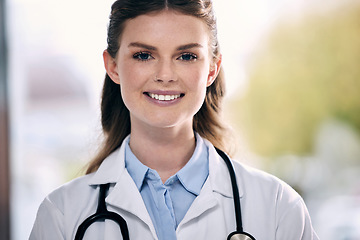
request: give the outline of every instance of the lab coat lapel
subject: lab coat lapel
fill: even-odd
[[[108,183],[115,183],[115,186],[109,190],[109,194],[106,198],[106,202],[109,206],[108,210],[112,209],[109,207],[119,208],[134,215],[148,225],[155,239],[157,239],[155,230],[140,193],[137,188],[133,180],[127,171],[125,167],[125,147],[123,143],[120,148],[107,157],[100,166],[96,173],[92,177],[89,182],[90,185],[96,185]],[[126,138],[123,142],[126,142]]]
[[[210,182],[207,180],[204,185],[201,191],[201,192],[195,199],[188,211],[181,222],[178,227],[178,229],[181,229],[181,226],[194,219],[198,217],[207,211],[215,207],[219,204],[215,197],[211,186],[210,187]]]
[[[216,151],[214,147],[210,142],[205,139],[204,140],[208,147],[209,151],[209,180],[211,184],[213,191],[218,193],[224,196],[224,197],[233,198],[232,184],[231,181],[229,171],[224,160],[221,157]],[[240,199],[243,195],[243,182],[241,181],[241,177],[238,173],[236,176],[239,193]]]
[[[200,193],[194,201],[181,223],[180,222],[179,229],[184,224],[201,215],[207,211],[219,205],[221,205],[214,194],[219,194],[227,198],[233,198],[233,194],[229,172],[224,161],[217,153],[215,149],[211,143],[205,139],[204,140],[209,150],[209,176],[204,185]],[[237,176],[238,185],[239,189],[240,198],[243,194],[243,189],[239,181],[241,179]]]
[[[156,232],[151,219],[149,215],[140,193],[137,188],[133,180],[126,170],[125,170],[109,195],[106,199],[106,202],[110,205],[124,210],[134,215],[147,224],[153,235],[154,239],[156,239]]]

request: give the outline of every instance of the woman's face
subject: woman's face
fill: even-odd
[[[203,104],[207,87],[212,84],[218,73],[220,61],[214,62],[209,49],[209,32],[205,23],[200,19],[173,11],[165,11],[139,16],[126,22],[120,41],[120,47],[116,59],[113,59],[104,51],[104,59],[107,72],[114,82],[120,84],[123,100],[130,113],[132,131],[141,127],[167,128],[172,127],[192,127],[193,117]]]

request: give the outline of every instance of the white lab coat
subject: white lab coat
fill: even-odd
[[[78,227],[85,219],[96,211],[99,193],[99,184],[112,183],[106,201],[108,210],[118,213],[126,220],[129,231],[130,239],[146,240],[157,239],[155,230],[138,189],[125,168],[123,143],[121,147],[104,160],[97,172],[78,178],[62,186],[47,196],[40,206],[29,240],[54,240],[63,239],[70,240],[74,239]],[[232,162],[235,168],[241,201],[243,228],[258,240],[307,240],[318,239],[312,227],[309,215],[302,198],[291,188],[285,183],[275,177],[258,170],[244,166],[237,162]],[[223,160],[217,153],[211,143],[204,140],[209,149],[209,175],[199,195],[195,200],[176,230],[178,240],[204,239],[211,240],[225,240],[229,234],[235,230],[235,220],[232,189],[228,170]],[[106,220],[105,224],[101,222],[94,223],[86,232],[84,239],[91,239],[95,240],[104,239],[109,240],[121,239],[118,225],[110,220]]]

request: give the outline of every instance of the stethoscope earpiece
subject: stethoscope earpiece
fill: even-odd
[[[255,238],[251,235],[245,232],[240,232],[236,231],[231,233],[230,233],[227,239],[228,240],[255,240]]]

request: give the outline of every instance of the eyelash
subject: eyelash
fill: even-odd
[[[145,52],[137,52],[139,53],[135,53],[133,56],[133,58],[139,61],[148,61],[154,58],[151,55],[151,53]],[[145,56],[148,57],[147,59],[141,58]]]
[[[148,61],[150,60],[155,58],[153,57],[152,57],[151,53],[147,52],[138,52],[133,55],[133,58],[139,61]],[[183,53],[176,59],[182,61],[189,62],[197,60],[197,55],[192,53]],[[181,59],[185,57],[189,57],[191,58],[187,60],[183,59]]]
[[[196,57],[198,56],[192,53],[182,53],[180,57],[176,59],[180,59],[180,60],[185,61],[193,61],[197,60],[198,57]],[[184,56],[191,57],[191,59],[187,60],[181,59],[179,58],[183,58]]]

